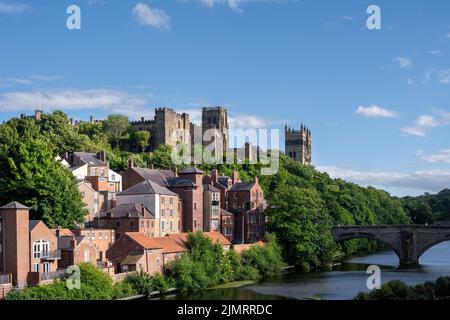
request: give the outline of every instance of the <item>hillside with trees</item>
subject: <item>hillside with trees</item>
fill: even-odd
[[[72,227],[84,217],[82,200],[71,172],[53,160],[55,156],[74,151],[97,152],[105,150],[112,169],[118,172],[125,170],[131,158],[139,166],[169,169],[174,167],[169,146],[161,145],[152,153],[146,152],[149,134],[132,131],[126,117],[112,114],[104,122],[71,124],[66,114],[56,111],[49,114],[43,114],[40,120],[29,117],[12,119],[0,125],[0,203],[19,201],[30,207],[32,218],[41,219],[50,226]],[[217,165],[218,170],[226,175],[231,175],[233,170],[238,170],[243,181],[251,180],[258,176],[268,201],[268,230],[276,234],[286,260],[304,270],[327,267],[338,254],[343,253],[347,255],[376,249],[378,245],[367,240],[352,240],[337,246],[331,239],[330,228],[334,225],[404,224],[411,221],[404,209],[400,200],[392,197],[384,191],[373,188],[366,188],[338,179],[333,179],[309,166],[305,166],[281,155],[279,172],[272,176],[259,176],[261,165],[246,163],[242,165]],[[209,173],[214,166],[203,165],[199,167]],[[440,208],[441,204],[433,204],[433,208]],[[136,153],[128,152],[135,147]]]
[[[446,189],[434,195],[427,193],[421,196],[415,197],[404,197],[402,200],[405,210],[409,215],[414,223],[419,224],[431,224],[442,221],[450,221],[450,189]]]

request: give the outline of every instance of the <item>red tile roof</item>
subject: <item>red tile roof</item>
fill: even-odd
[[[72,236],[75,234],[69,229],[65,228],[62,228],[58,229],[51,229],[51,230],[56,236],[56,231],[59,230],[60,234],[60,236]]]
[[[163,253],[178,253],[186,251],[186,242],[188,237],[188,233],[184,233],[172,234],[165,237],[156,237],[152,238],[147,236],[143,233],[134,232],[130,232],[125,234],[145,249],[162,249]],[[230,241],[226,238],[219,232],[205,232],[204,235],[208,237],[214,244],[218,242],[222,245],[231,245]]]

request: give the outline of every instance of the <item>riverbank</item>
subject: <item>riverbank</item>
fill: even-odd
[[[286,273],[279,278],[238,287],[202,291],[189,294],[180,294],[169,298],[172,299],[185,300],[222,299],[229,300],[250,299],[248,300],[283,299],[345,300],[352,300],[360,291],[368,292],[366,284],[368,276],[366,270],[369,265],[378,265],[381,269],[381,282],[385,283],[394,280],[401,280],[408,285],[414,285],[430,281],[434,281],[441,276],[450,276],[450,242],[446,242],[429,249],[421,258],[420,265],[414,268],[400,268],[398,264],[398,258],[393,251],[382,251],[363,256],[358,256],[345,259],[337,266],[333,270],[327,271],[304,273],[295,271]]]

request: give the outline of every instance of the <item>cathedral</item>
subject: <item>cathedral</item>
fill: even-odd
[[[312,164],[312,151],[311,147],[312,143],[311,135],[311,131],[302,124],[299,130],[293,129],[285,125],[285,155],[303,164],[310,165]]]
[[[201,137],[204,132],[209,129],[216,129],[217,133],[213,140],[220,142],[224,151],[228,150],[229,144],[228,121],[227,110],[222,107],[208,107],[202,109],[202,124],[199,126],[189,121],[189,114],[185,113],[180,114],[170,108],[159,108],[155,109],[155,115],[153,119],[145,119],[142,116],[141,120],[131,122],[131,125],[134,130],[139,130],[149,131],[151,136],[149,151],[155,150],[159,145],[164,144],[174,147],[179,143],[183,143],[191,145],[195,142],[195,137],[200,135],[200,142],[205,145],[210,142],[202,140]]]

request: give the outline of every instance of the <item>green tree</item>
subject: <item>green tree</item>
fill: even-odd
[[[136,145],[139,151],[144,152],[149,145],[150,141],[150,132],[141,130],[142,131],[134,131],[131,135],[131,141],[132,139],[134,145]]]
[[[130,127],[129,119],[126,116],[115,114],[108,116],[106,120],[103,121],[103,131],[107,134],[114,145],[114,147],[118,147],[120,139],[125,132],[127,132]]]
[[[86,213],[81,195],[77,188],[75,179],[70,171],[54,160],[53,149],[50,142],[44,139],[27,138],[29,139],[12,142],[7,146],[0,147],[7,151],[0,154],[0,169],[3,173],[0,177],[0,203],[7,203],[13,201],[18,201],[30,207],[32,219],[41,219],[50,227],[74,227],[77,223],[82,222]]]
[[[323,201],[317,191],[311,188],[301,188],[293,186],[283,185],[279,185],[273,195],[268,212],[269,216],[269,226],[276,234],[281,243],[288,258],[296,264],[301,269],[307,271],[311,268],[324,268],[331,262],[334,245],[330,233],[331,221],[326,212]]]
[[[172,150],[171,146],[167,145],[160,145],[152,154],[150,160],[150,164],[154,166],[155,168],[164,169],[171,169],[174,167],[174,163],[172,161]]]

